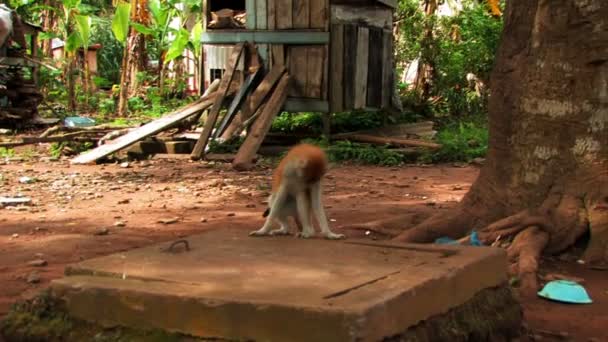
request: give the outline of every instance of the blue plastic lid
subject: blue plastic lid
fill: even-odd
[[[574,281],[566,280],[557,280],[548,282],[538,294],[541,297],[551,300],[568,303],[581,304],[587,304],[592,303],[592,301],[584,287]]]

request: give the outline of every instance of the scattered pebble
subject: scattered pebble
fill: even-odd
[[[40,282],[41,280],[41,278],[38,272],[34,271],[27,276],[27,277],[26,281],[31,284],[36,284]]]
[[[474,158],[471,163],[475,165],[481,166],[482,165],[485,163],[485,158]]]
[[[236,214],[232,212],[227,214],[228,217],[232,217],[236,216]]]
[[[30,184],[35,182],[35,179],[27,176],[24,176],[19,178],[19,182],[23,184]]]
[[[127,224],[123,221],[116,221],[114,224],[115,227],[125,227],[126,225]]]
[[[208,222],[208,219],[204,217],[203,216],[200,220],[200,222],[204,223]]]
[[[48,264],[46,260],[42,259],[37,259],[35,260],[30,261],[26,264],[28,264],[28,266],[39,267],[43,267],[47,265]]]
[[[247,203],[246,208],[254,208],[257,206],[254,204],[248,204]]]
[[[123,168],[129,168],[130,166],[131,165],[127,162],[124,162],[120,164],[120,167]]]
[[[108,235],[110,231],[109,230],[108,228],[100,228],[102,229],[98,229],[94,234],[94,235],[101,236]]]
[[[20,235],[16,233],[15,233],[11,235],[11,239],[15,239],[19,238]]]
[[[177,217],[172,217],[174,218],[162,219],[161,219],[157,221],[159,223],[166,224],[168,224],[166,225],[175,223],[179,221],[179,218]]]
[[[130,201],[130,199],[125,199],[118,201],[117,204],[128,204]]]

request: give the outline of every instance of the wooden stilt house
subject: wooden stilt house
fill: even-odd
[[[359,109],[374,110],[388,108],[391,104],[393,92],[393,51],[392,16],[397,4],[397,0],[203,0],[203,7],[206,14],[205,31],[202,38],[205,55],[202,63],[205,87],[221,76],[222,60],[227,60],[230,54],[225,51],[240,42],[250,42],[256,45],[265,66],[269,71],[274,65],[284,64],[292,79],[284,110],[294,112],[309,111],[329,113]],[[218,13],[231,16],[225,25],[218,24]]]

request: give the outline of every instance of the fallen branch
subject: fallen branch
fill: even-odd
[[[86,142],[93,142],[97,141],[97,138],[90,137],[68,136],[55,136],[51,137],[47,137],[43,138],[35,137],[27,137],[21,141],[4,142],[0,143],[0,147],[10,148],[27,145],[42,143],[67,142],[65,141]]]
[[[409,146],[422,147],[434,149],[438,149],[442,147],[442,145],[435,143],[425,141],[421,140],[411,139],[403,139],[397,138],[379,137],[370,135],[360,134],[339,134],[341,135],[332,136],[332,139],[337,140],[348,140],[367,143],[378,144],[386,144],[398,146]]]
[[[99,140],[97,144],[99,146],[103,145],[107,141],[112,140],[124,135],[128,134],[133,128],[127,127],[129,128],[125,128],[112,131],[108,133],[101,138]]]
[[[85,127],[70,127],[59,125],[51,127],[42,133],[39,137],[43,138],[59,132],[75,132],[73,131],[79,132],[100,133],[104,133],[110,130],[116,130],[128,128],[133,128],[129,126],[113,126],[109,124],[103,124],[101,125]]]

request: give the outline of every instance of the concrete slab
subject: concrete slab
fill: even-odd
[[[75,317],[108,326],[132,326],[142,328],[157,328],[202,337],[272,341],[374,341],[397,334],[422,321],[463,304],[482,290],[503,285],[506,281],[507,260],[503,250],[489,248],[399,244],[390,242],[306,240],[291,238],[251,238],[243,231],[227,229],[208,232],[188,239],[191,250],[173,254],[166,251],[169,243],[85,261],[66,269],[66,277],[52,283],[52,293],[66,302],[67,310]]]

